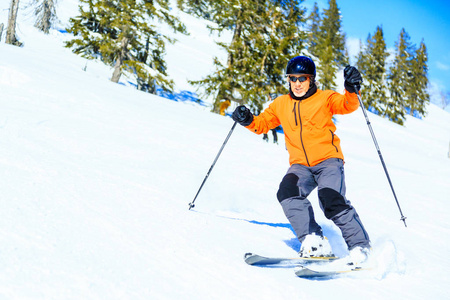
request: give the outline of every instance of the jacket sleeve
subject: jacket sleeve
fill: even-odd
[[[276,106],[275,101],[270,104],[268,108],[267,108],[259,115],[254,117],[253,122],[249,125],[245,127],[256,134],[266,133],[271,129],[275,128],[281,124],[277,116],[276,115]]]
[[[328,103],[330,110],[333,114],[347,114],[356,111],[359,106],[359,101],[357,96],[355,93],[351,93],[347,91],[346,90],[344,95],[334,92],[330,95],[328,99]]]

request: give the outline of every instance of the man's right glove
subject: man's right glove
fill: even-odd
[[[238,106],[232,114],[232,119],[237,122],[241,125],[243,126],[247,126],[251,124],[253,121],[253,115],[248,108],[243,105],[239,106]]]
[[[356,69],[358,68],[348,65],[344,70],[344,85],[346,90],[351,93],[356,93],[360,90],[362,81],[363,81],[360,72]]]

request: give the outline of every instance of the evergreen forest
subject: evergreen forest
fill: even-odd
[[[221,103],[226,101],[247,105],[254,114],[259,114],[270,97],[288,93],[285,73],[286,63],[293,57],[303,55],[311,57],[317,66],[316,85],[323,90],[337,88],[336,76],[350,61],[346,44],[346,36],[342,28],[342,17],[336,0],[329,0],[327,8],[320,10],[317,2],[309,13],[302,6],[302,0],[177,0],[176,5],[181,11],[202,19],[210,21],[208,29],[213,33],[232,32],[232,40],[218,44],[227,54],[226,63],[216,58],[212,61],[215,71],[200,80],[190,81],[201,97],[212,99],[212,111],[218,113]],[[112,67],[111,81],[118,83],[122,75],[134,80],[139,90],[155,94],[159,91],[173,92],[175,82],[168,76],[165,58],[166,43],[176,43],[175,39],[161,32],[160,25],[170,26],[173,32],[190,35],[185,26],[171,11],[170,0],[80,0],[78,15],[72,17],[67,31],[74,36],[66,44],[73,52],[86,58],[99,60]],[[413,44],[408,33],[403,27],[397,38],[394,54],[388,52],[381,24],[360,43],[360,50],[354,64],[362,74],[362,98],[366,109],[402,126],[407,114],[420,118],[426,114],[426,105],[431,99],[427,91],[428,83],[427,47],[422,39],[420,45]],[[34,0],[37,29],[47,33],[57,18],[55,8],[57,0]],[[9,21],[7,42],[19,45],[14,33],[15,20]],[[17,7],[19,0],[11,0],[11,7]]]

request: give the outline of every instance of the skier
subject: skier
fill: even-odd
[[[271,129],[273,137],[273,143],[278,144],[277,130],[281,128],[280,127],[276,127],[276,128]],[[264,141],[269,142],[269,138],[267,133],[264,133],[263,138]]]
[[[220,115],[225,116],[225,112],[228,107],[230,106],[231,102],[230,100],[226,99],[224,99],[220,104],[220,109],[219,107],[220,113]]]
[[[370,251],[370,240],[355,209],[345,196],[346,190],[344,178],[344,158],[340,145],[340,140],[335,134],[336,127],[332,120],[333,114],[348,114],[358,109],[359,103],[356,93],[359,92],[362,78],[358,70],[352,66],[347,66],[344,70],[345,95],[329,90],[322,91],[318,89],[315,82],[316,70],[314,62],[306,56],[297,56],[289,61],[286,68],[286,74],[289,85],[289,94],[277,97],[259,116],[253,116],[249,109],[243,105],[237,107],[232,115],[232,119],[257,134],[266,133],[271,129],[281,125],[284,130],[286,147],[289,153],[290,167],[279,185],[277,197],[301,244],[299,255],[303,257],[313,257],[334,256],[327,238],[323,236],[322,228],[316,222],[311,204],[306,197],[318,186],[319,205],[327,218],[332,220],[340,229],[350,252],[349,257],[352,263],[358,264],[366,260]]]
[[[281,127],[279,125],[278,127],[271,129],[273,137],[273,143],[278,144],[277,130],[281,129]],[[271,103],[276,97],[276,94],[269,94],[268,98]],[[264,133],[263,136],[263,141],[264,139],[267,143],[269,140],[269,138],[267,133]]]

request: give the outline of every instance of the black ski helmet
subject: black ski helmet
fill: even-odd
[[[286,69],[286,75],[295,74],[299,74],[312,75],[314,80],[316,73],[316,68],[314,63],[309,57],[303,56],[299,56],[292,58],[288,63]]]

